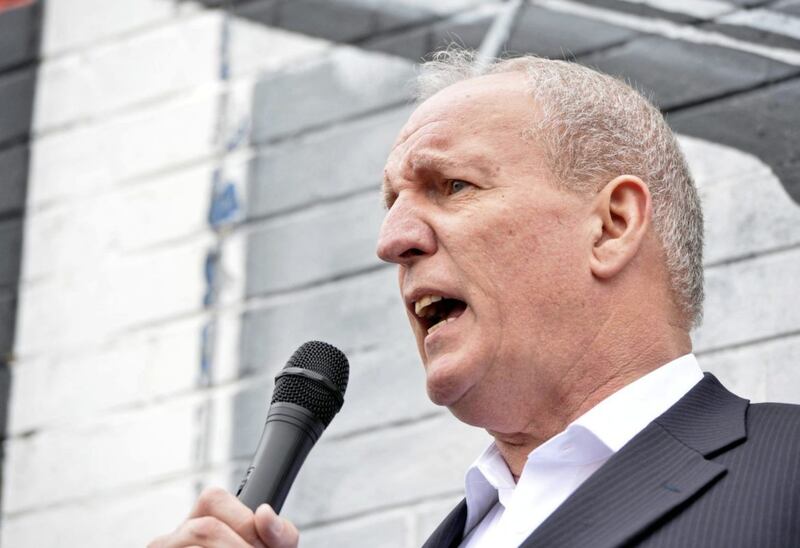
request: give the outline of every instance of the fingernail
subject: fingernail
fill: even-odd
[[[276,518],[270,526],[270,530],[274,535],[279,536],[282,531],[284,527],[284,523],[282,519],[276,515]]]

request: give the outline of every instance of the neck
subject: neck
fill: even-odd
[[[545,391],[537,387],[537,409],[528,415],[531,419],[523,427],[511,432],[489,431],[515,479],[520,476],[530,453],[537,447],[562,431],[571,423],[606,398],[639,378],[665,364],[691,351],[691,342],[687,332],[678,329],[672,336],[654,340],[635,351],[629,346],[624,352],[613,355],[587,350],[575,364],[566,371],[562,378],[553,383],[552,389],[546,392],[551,396],[542,400]],[[618,345],[608,345],[603,348],[618,348]]]

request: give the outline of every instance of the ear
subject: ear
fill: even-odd
[[[650,227],[652,202],[648,187],[640,178],[630,175],[622,175],[609,182],[596,196],[593,210],[595,221],[594,225],[592,254],[590,260],[590,267],[594,275],[603,279],[611,278],[624,269],[632,260],[639,250]]]

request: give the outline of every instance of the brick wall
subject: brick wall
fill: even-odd
[[[407,82],[420,55],[452,38],[477,47],[501,4],[476,0],[420,1],[318,0],[213,2],[50,0],[42,8],[41,50],[35,71],[31,52],[14,71],[0,71],[0,95],[12,88],[33,113],[11,145],[0,147],[0,160],[26,167],[0,201],[18,204],[0,219],[0,246],[24,248],[18,292],[14,276],[0,288],[0,305],[18,294],[18,310],[0,323],[0,340],[16,324],[0,530],[3,546],[137,546],[178,524],[203,485],[236,486],[261,432],[273,375],[305,339],[325,339],[346,351],[352,366],[346,406],[309,457],[284,510],[302,529],[304,546],[418,546],[461,494],[464,470],[486,443],[486,434],[460,424],[425,399],[423,375],[395,286],[395,271],[373,257],[380,218],[380,168],[395,134],[410,111]],[[795,151],[800,123],[800,1],[590,1],[544,0],[526,5],[507,44],[508,49],[573,59],[634,81],[652,93],[679,133],[699,184],[708,222],[706,322],[694,337],[701,364],[747,398],[800,402],[800,309],[795,305],[800,268],[800,159]],[[0,30],[5,22],[40,6],[0,11]]]

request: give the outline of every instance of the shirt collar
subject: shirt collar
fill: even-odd
[[[563,431],[532,451],[528,458],[528,464],[536,460],[557,461],[566,465],[575,464],[579,465],[608,458],[619,450],[638,433],[686,394],[703,376],[694,354],[687,354],[666,364],[630,383],[605,399],[574,421]],[[467,517],[465,530],[470,531],[499,499],[514,490],[515,482],[496,445],[492,442],[468,469],[465,478]],[[563,451],[565,447],[577,446],[578,451]]]
[[[577,419],[571,425],[579,425],[590,431],[615,453],[651,422],[665,412],[704,377],[694,354],[687,354],[668,363],[643,376],[622,388],[599,403]]]

